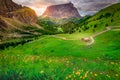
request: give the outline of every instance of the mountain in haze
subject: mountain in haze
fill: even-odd
[[[42,17],[45,18],[46,17],[58,19],[71,18],[81,18],[80,14],[78,12],[77,8],[75,8],[73,4],[71,2],[69,3],[56,5],[48,6],[46,10],[43,14]]]

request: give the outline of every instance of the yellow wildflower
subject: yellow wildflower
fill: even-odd
[[[52,61],[53,60],[49,60],[48,63],[51,63]]]
[[[82,76],[80,76],[80,79],[82,79]]]
[[[86,78],[89,71],[86,71],[84,78],[85,77]]]
[[[76,75],[80,75],[80,71],[78,71],[77,70]]]
[[[97,74],[94,74],[94,76],[97,76]]]
[[[40,73],[43,74],[44,72],[45,71],[41,70]]]
[[[113,62],[111,62],[111,64],[116,64]]]
[[[90,74],[93,74],[93,72],[90,72]]]
[[[66,76],[66,79],[68,79],[68,76]]]
[[[106,76],[110,78],[111,77],[107,74]]]
[[[70,78],[71,78],[71,75],[67,76]]]
[[[120,76],[117,74],[115,74],[115,76]]]

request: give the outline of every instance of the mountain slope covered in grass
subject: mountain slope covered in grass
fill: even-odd
[[[37,24],[38,20],[37,16],[35,12],[35,11],[28,7],[22,6],[13,2],[12,0],[0,0],[0,44],[6,41],[17,39],[20,38],[18,39],[28,38],[44,34],[49,34],[50,32],[46,30]]]
[[[0,33],[1,39],[0,37],[1,41],[3,41],[11,39],[19,38],[26,37],[30,37],[31,35],[31,37],[36,35],[40,35],[44,33],[45,32],[46,32],[42,27],[35,23],[30,25],[31,24],[27,24],[20,21],[15,18],[13,18],[13,19],[0,16],[0,22],[1,20],[0,29]]]
[[[119,62],[120,58],[119,50],[120,44],[120,38],[119,40],[120,35],[120,31],[110,31],[108,32],[103,34],[95,38],[96,42],[92,45],[90,46],[86,46],[83,42],[78,39],[79,40],[65,40],[54,37],[50,36],[52,35],[47,36],[43,36],[38,39],[38,40],[22,45],[20,45],[14,48],[10,47],[4,50],[5,51],[0,51],[0,61],[0,70],[0,79],[2,79],[6,80],[12,78],[10,79],[15,79],[17,75],[17,79],[30,79],[28,80],[36,79],[40,79],[44,80],[45,78],[46,80],[53,79],[61,80],[72,79],[81,79],[86,80],[95,79],[102,80],[100,79],[109,80],[119,80],[120,70],[119,68],[120,66]],[[76,36],[72,34],[66,35],[64,34],[60,36],[66,36],[66,38],[70,35],[72,39]],[[79,34],[79,37],[83,37],[82,34]],[[60,35],[55,35],[58,36]]]
[[[105,29],[105,27],[110,26],[120,26],[120,3],[115,3],[117,4],[114,4],[103,9],[94,15],[93,16],[82,23],[80,23],[81,28],[82,27],[86,27],[90,29],[89,30],[93,32]]]

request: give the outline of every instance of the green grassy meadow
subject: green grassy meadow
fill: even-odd
[[[16,19],[15,17],[11,18],[7,18],[0,15],[0,80],[120,80],[120,26],[120,4],[119,2],[117,3],[112,5],[100,10],[100,11],[93,15],[94,16],[87,15],[81,18],[76,18],[60,19],[54,18],[56,19],[52,19],[48,17],[44,18],[38,16],[38,22],[33,24],[26,24]],[[19,14],[24,16],[26,9],[20,9],[22,10],[17,10],[13,12],[19,17]],[[83,41],[83,39],[89,38],[88,42]],[[94,44],[90,45],[87,44],[91,42]],[[14,13],[10,10],[11,12],[5,14]],[[30,13],[34,14],[33,12],[29,11]],[[104,32],[102,33],[99,35],[100,32]],[[6,1],[5,4],[7,4]],[[30,20],[32,20],[31,17]],[[98,35],[96,36],[93,35]],[[93,40],[91,39],[94,38]]]
[[[59,34],[55,36],[60,36],[65,37],[68,39],[75,39],[73,40],[65,40],[58,38],[52,37],[51,35],[47,35],[39,37],[39,39],[28,43],[26,43],[23,45],[20,44],[16,47],[9,47],[4,50],[0,50],[0,80],[120,80],[120,37],[120,31],[115,31],[111,30],[111,31],[105,33],[99,36],[95,37],[95,43],[89,46],[87,46],[85,42],[81,41],[81,38],[86,37],[91,35],[90,33],[86,33],[64,34]]]

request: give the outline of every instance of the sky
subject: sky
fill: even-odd
[[[12,0],[15,2],[22,5],[30,7],[35,10],[38,16],[42,15],[46,9],[47,7],[47,6],[59,4],[64,4],[65,3],[72,2],[74,5],[78,10],[81,16],[90,15],[94,14],[95,13],[101,9],[105,7],[120,1],[120,0]]]

